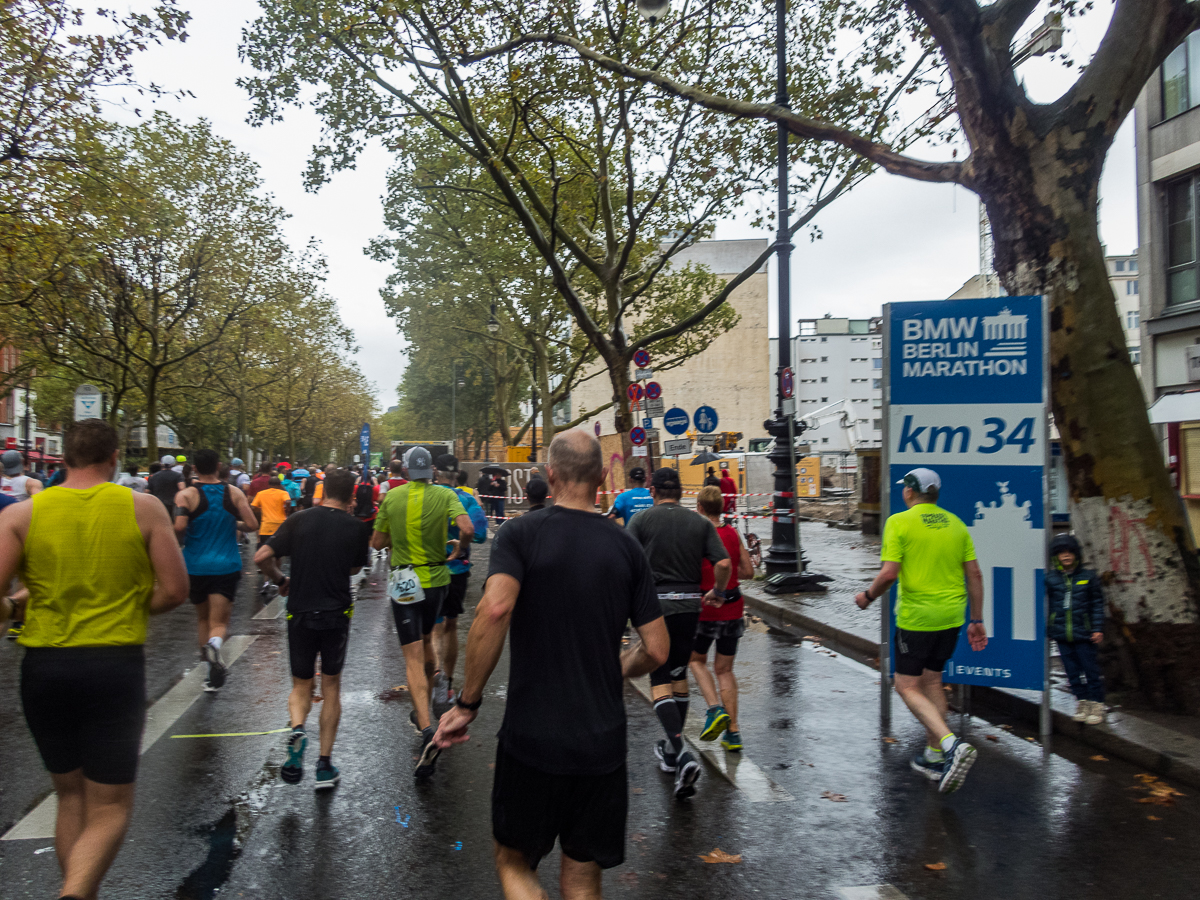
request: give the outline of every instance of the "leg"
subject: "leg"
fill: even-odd
[[[409,691],[412,698],[418,726],[423,730],[430,726],[430,691],[432,663],[427,661],[426,651],[430,644],[429,637],[403,644],[401,649],[404,654]]]
[[[229,621],[231,616],[232,604],[229,598],[221,594],[210,594],[206,604],[202,604],[207,608],[208,639],[203,642],[214,637],[220,638],[222,642],[225,640]]]
[[[1065,642],[1057,642],[1060,653],[1060,659],[1074,695],[1078,700],[1091,700],[1084,678],[1085,670],[1077,644]]]
[[[561,858],[560,891],[564,900],[598,900],[602,897],[601,884],[601,868],[595,861],[583,862],[575,860],[563,853]]]
[[[721,698],[718,692],[714,679],[707,666],[707,656],[693,651],[689,665],[691,672],[697,683],[709,707],[721,705]]]
[[[51,775],[57,796],[57,814],[55,832],[55,847],[60,869],[65,876],[67,869],[67,863],[85,824],[85,812],[84,779],[81,768],[72,772]]]
[[[946,724],[944,716],[945,708],[944,692],[940,689],[941,677],[940,672],[931,673],[927,670],[922,676],[916,676],[897,673],[895,677],[896,690],[908,708],[926,729],[929,746],[934,747],[939,746],[941,738],[950,731]],[[926,678],[929,674],[936,678],[937,691],[940,696],[935,700],[928,689]]]
[[[197,628],[198,644],[202,651],[209,639],[210,635],[210,626],[209,622],[210,614],[210,604],[208,600],[194,605],[197,615]]]
[[[436,667],[448,680],[452,681],[458,653],[457,617],[445,619],[434,627],[435,645],[437,661]]]
[[[94,900],[97,896],[101,881],[118,853],[130,820],[134,797],[134,784],[106,785],[83,779],[84,827],[78,836],[64,865],[63,894]]]
[[[730,717],[728,730],[736,733],[740,731],[738,720],[738,692],[737,683],[733,671],[734,656],[727,656],[718,652],[715,657],[715,663],[714,667],[720,686],[720,696],[723,706]]]
[[[494,855],[498,874],[504,896],[508,900],[548,900],[548,896],[541,886],[533,869],[531,869],[524,855],[521,851],[494,842]]]
[[[338,675],[322,674],[322,690],[324,699],[320,715],[320,756],[327,757],[331,755],[332,750],[340,720],[341,707],[340,702],[340,671]]]
[[[305,679],[292,677],[293,687],[288,699],[289,723],[293,729],[304,725],[312,706],[314,681],[312,677]]]

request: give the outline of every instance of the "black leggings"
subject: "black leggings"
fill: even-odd
[[[693,612],[665,615],[664,620],[668,631],[670,646],[667,661],[661,666],[652,672],[650,677],[652,686],[667,685],[673,682],[686,680],[689,662],[693,649],[700,612]]]

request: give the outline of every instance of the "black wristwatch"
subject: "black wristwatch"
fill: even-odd
[[[284,577],[275,583],[277,587],[281,587],[289,580],[288,576],[284,576]]]
[[[482,696],[473,703],[467,703],[462,700],[461,694],[456,696],[455,703],[456,706],[468,711],[476,711],[482,706]]]

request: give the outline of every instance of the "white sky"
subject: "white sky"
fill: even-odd
[[[404,365],[403,344],[378,295],[389,269],[365,256],[362,248],[383,230],[380,202],[389,159],[381,149],[371,148],[360,157],[356,171],[340,173],[317,194],[307,193],[301,184],[305,162],[320,128],[316,116],[304,109],[288,109],[284,123],[255,129],[245,123],[250,101],[234,80],[251,70],[237,59],[241,29],[259,13],[255,0],[192,0],[188,42],[151,50],[135,59],[139,79],[193,92],[194,98],[160,101],[160,107],[185,120],[207,117],[216,131],[258,162],[267,189],[291,215],[285,230],[298,251],[314,236],[330,262],[328,290],[338,301],[344,321],[358,334],[360,368],[375,387],[381,410],[393,405]],[[826,210],[817,222],[825,235],[821,241],[798,240],[792,259],[792,310],[794,319],[831,313],[859,318],[878,314],[882,302],[947,297],[978,271],[977,199],[966,190],[948,185],[930,185],[878,173]],[[1119,133],[1108,159],[1102,184],[1101,235],[1111,253],[1132,253],[1137,243],[1132,115]],[[1035,59],[1022,68],[1035,100],[1049,100],[1073,78],[1059,64]],[[1111,15],[1111,0],[1100,0],[1098,14],[1070,24],[1065,49],[1084,59]],[[735,220],[718,226],[717,238],[771,237]]]

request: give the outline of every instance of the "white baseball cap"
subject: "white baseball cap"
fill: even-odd
[[[941,485],[940,476],[933,470],[926,468],[917,468],[910,471],[900,480],[895,484],[907,486],[920,493],[925,493],[932,487],[940,489]]]

